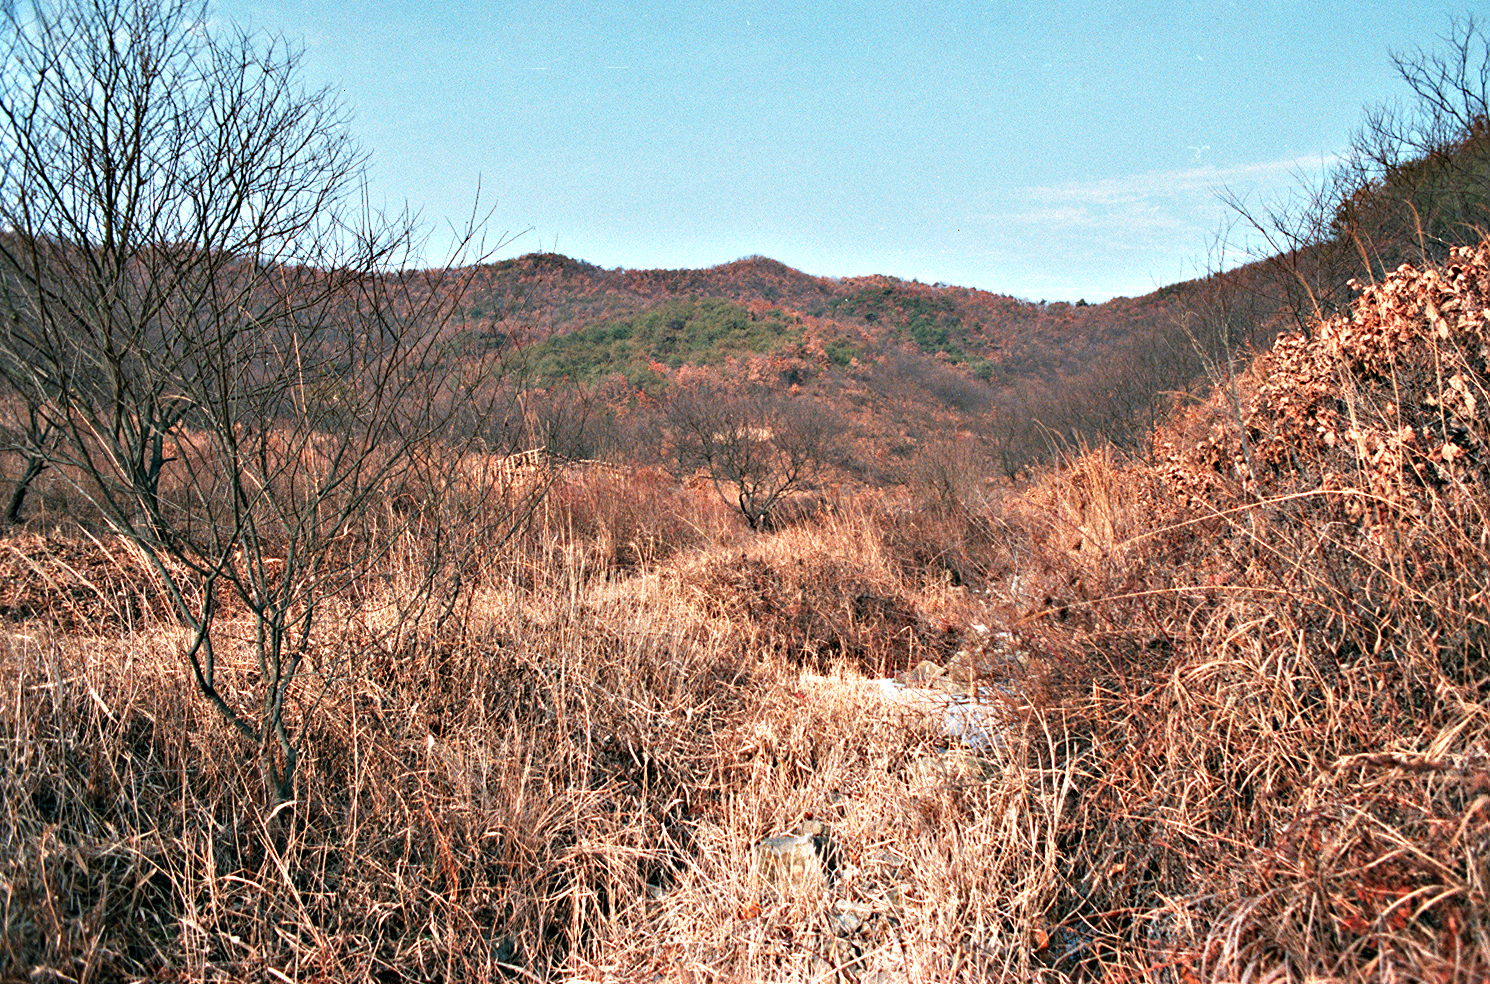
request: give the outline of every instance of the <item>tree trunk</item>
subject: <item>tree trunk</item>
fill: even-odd
[[[33,482],[47,466],[46,458],[33,456],[28,458],[26,467],[17,482],[8,502],[5,514],[6,521],[11,524],[19,524],[22,507]]]

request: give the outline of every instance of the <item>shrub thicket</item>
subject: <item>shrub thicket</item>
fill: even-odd
[[[1442,268],[1404,268],[1363,292],[1348,314],[1319,323],[1311,336],[1285,336],[1223,392],[1158,435],[1160,464],[1120,466],[1088,455],[1031,495],[1048,549],[1037,623],[1049,662],[1050,705],[1037,713],[1061,727],[1047,761],[1079,775],[1075,805],[1058,832],[1067,876],[1058,903],[1066,923],[1087,927],[1091,966],[1151,975],[1166,967],[1175,979],[1307,978],[1482,979],[1490,968],[1486,857],[1490,855],[1490,746],[1486,528],[1490,250],[1458,248]]]
[[[1490,973],[1490,662],[1487,658],[1490,244],[1365,289],[1350,314],[1280,341],[1215,396],[1158,432],[1152,460],[1124,461],[1109,449],[1068,456],[1019,497],[985,501],[944,467],[927,471],[935,496],[913,509],[886,496],[838,507],[783,529],[754,534],[707,489],[690,490],[661,473],[580,465],[509,480],[542,482],[549,494],[510,543],[459,565],[459,605],[413,606],[439,544],[410,523],[368,581],[331,599],[286,712],[306,751],[283,803],[257,782],[253,752],[192,691],[177,654],[190,639],[161,616],[149,569],[113,542],[35,530],[1,540],[0,731],[6,758],[0,774],[0,976],[11,978],[279,977],[332,979],[863,980],[882,972],[920,980],[1484,980]],[[967,748],[863,676],[1013,645],[997,740]],[[807,821],[830,826],[830,876],[806,892],[763,879],[753,845]],[[234,700],[256,687],[252,617],[222,612],[219,683]]]

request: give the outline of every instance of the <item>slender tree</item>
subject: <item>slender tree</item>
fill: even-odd
[[[486,412],[503,391],[484,360],[463,349],[449,302],[451,270],[414,272],[416,230],[406,218],[383,219],[365,209],[361,178],[365,157],[347,135],[346,114],[329,94],[299,84],[299,54],[281,40],[209,28],[205,6],[192,0],[56,0],[5,13],[9,41],[0,77],[0,269],[8,310],[0,328],[0,372],[11,390],[39,415],[18,450],[54,465],[109,529],[133,543],[148,560],[187,633],[181,649],[200,691],[245,738],[257,744],[269,799],[290,797],[300,748],[286,711],[329,597],[364,582],[407,533],[417,530],[436,546],[431,569],[456,564],[461,544],[497,542],[515,526],[513,499],[494,509],[485,493],[458,482],[462,456],[478,453]],[[214,627],[228,598],[252,616],[257,693],[233,695],[220,685]],[[453,536],[450,523],[487,521],[500,514],[503,530],[485,537]],[[389,491],[414,485],[413,508],[386,509]]]
[[[1395,68],[1411,94],[1405,101],[1369,108],[1343,159],[1316,183],[1303,182],[1293,195],[1274,203],[1248,203],[1233,193],[1222,196],[1261,237],[1276,296],[1306,335],[1315,319],[1344,311],[1354,294],[1349,281],[1376,282],[1403,263],[1438,263],[1456,246],[1476,243],[1490,234],[1490,37],[1472,17],[1454,19],[1436,47],[1393,54]]]
[[[800,400],[784,399],[762,394],[734,394],[709,387],[677,393],[669,403],[666,414],[678,460],[685,468],[704,468],[722,499],[738,508],[752,530],[760,531],[771,527],[773,509],[789,494],[810,488],[825,467],[841,454],[836,444],[844,428],[840,420],[825,408]]]

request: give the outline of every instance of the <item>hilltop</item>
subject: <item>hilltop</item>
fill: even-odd
[[[873,461],[871,484],[900,481],[913,459],[948,442],[965,442],[997,472],[1012,478],[1056,449],[1096,440],[1134,447],[1181,393],[1201,382],[1215,327],[1197,321],[1197,312],[1222,291],[1238,296],[1258,293],[1256,270],[1171,285],[1138,298],[1116,298],[1100,304],[1034,301],[968,288],[875,276],[843,278],[814,276],[759,255],[701,270],[610,270],[554,253],[534,253],[504,261],[426,274],[427,289],[434,292],[470,351],[504,350],[512,375],[535,392],[530,405],[540,408],[582,392],[591,419],[637,422],[637,404],[653,405],[700,383],[800,395],[849,421],[859,461]],[[1227,329],[1226,347],[1269,340],[1277,324],[1254,316]]]
[[[504,261],[456,271],[471,327],[479,331],[499,331],[510,325],[532,341],[544,340],[630,319],[665,305],[709,299],[733,302],[757,319],[769,316],[799,329],[799,338],[837,352],[910,346],[996,386],[1029,376],[1049,377],[1079,373],[1100,356],[1175,313],[1175,287],[1136,298],[1118,298],[1101,304],[1031,301],[980,290],[880,276],[837,278],[810,275],[769,258],[754,256],[706,269],[654,270],[606,269],[554,253],[535,253]]]

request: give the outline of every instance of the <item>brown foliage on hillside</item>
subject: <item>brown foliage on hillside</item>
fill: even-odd
[[[0,626],[1,709],[0,874],[6,884],[0,976],[400,979],[787,980],[1241,980],[1483,980],[1490,972],[1490,717],[1486,457],[1490,244],[1366,288],[1349,314],[1280,341],[1156,433],[1153,454],[1068,453],[1021,494],[997,498],[983,483],[970,434],[953,434],[916,462],[914,491],[838,496],[783,528],[755,534],[712,493],[657,470],[569,461],[543,477],[548,494],[508,545],[478,552],[440,581],[443,603],[419,607],[427,554],[460,537],[431,511],[356,588],[330,599],[337,617],[307,640],[308,676],[285,706],[306,746],[291,799],[268,801],[245,743],[195,696],[179,662],[184,633],[153,612],[131,565],[82,535],[15,533],[0,552],[17,603]],[[947,731],[944,707],[916,712],[864,676],[921,667],[920,660],[978,668],[994,733],[969,746]],[[755,854],[767,834],[826,823],[822,881],[802,890],[770,881]],[[221,684],[236,699],[256,686],[251,620],[224,614]],[[886,398],[914,388],[895,374],[879,381]]]
[[[925,284],[884,276],[839,278],[812,276],[759,256],[700,270],[609,270],[555,254],[531,254],[459,272],[469,278],[467,301],[477,322],[503,323],[508,329],[542,338],[635,313],[678,298],[717,298],[782,310],[794,316],[823,321],[823,329],[863,337],[878,347],[911,341],[917,325],[948,329],[950,341],[970,359],[986,360],[1000,379],[1052,374],[1077,375],[1141,332],[1172,320],[1178,299],[1173,291],[1097,304],[1036,303],[969,288]]]
[[[1442,268],[1402,268],[1308,336],[1286,336],[1222,391],[1159,434],[1159,464],[1120,467],[1089,455],[1052,477],[1030,498],[1046,540],[1045,600],[1032,623],[1047,653],[1053,706],[1041,716],[1060,721],[1063,741],[1048,760],[1077,774],[1078,804],[1061,834],[1072,866],[1062,911],[1097,943],[1092,966],[1143,974],[1170,967],[1180,978],[1229,979],[1261,975],[1470,980],[1490,972],[1484,863],[1490,849],[1490,721],[1484,716],[1490,656],[1490,549],[1486,548],[1487,316],[1490,312],[1490,245],[1456,250]]]

